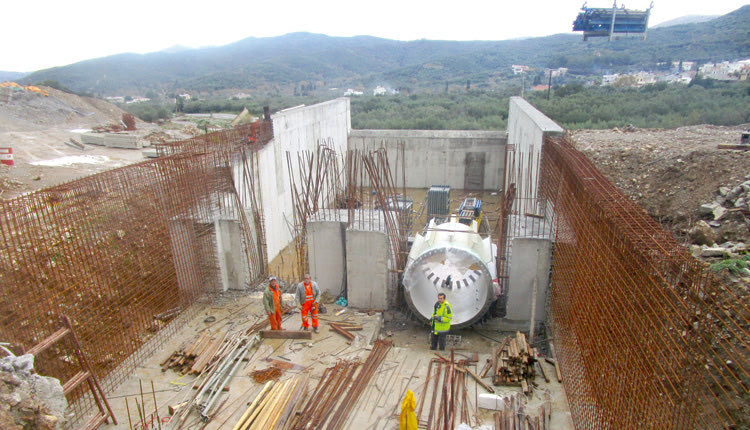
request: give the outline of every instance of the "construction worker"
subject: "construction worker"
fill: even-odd
[[[281,323],[281,292],[279,286],[278,287],[276,277],[272,276],[269,279],[269,284],[268,288],[263,295],[263,304],[265,311],[268,315],[270,323],[271,330],[282,330]]]
[[[304,274],[304,281],[297,285],[296,297],[301,306],[302,330],[309,330],[308,312],[312,318],[312,326],[315,333],[318,333],[318,300],[320,292],[319,288],[316,282],[312,281],[309,274]]]
[[[435,350],[438,345],[440,350],[445,350],[447,332],[449,332],[452,318],[452,307],[446,300],[446,295],[443,293],[438,293],[438,300],[435,304],[431,320],[432,324],[431,339],[431,350]]]

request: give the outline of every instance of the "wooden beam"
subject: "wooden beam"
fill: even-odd
[[[354,340],[354,335],[345,329],[338,325],[334,323],[329,323],[330,327],[336,332],[340,334],[346,338],[350,341]]]
[[[718,144],[718,149],[727,149],[742,150],[746,150],[750,149],[750,145],[746,144]]]
[[[312,339],[312,331],[302,331],[280,330],[261,330],[260,332],[262,338],[273,339]]]
[[[465,367],[465,371],[469,373],[479,385],[480,385],[486,390],[490,393],[494,393],[495,391],[470,369]],[[463,368],[457,366],[456,369],[458,370],[462,370]]]
[[[549,383],[550,381],[550,380],[545,371],[541,361],[537,361],[536,364],[538,365],[545,382]]]

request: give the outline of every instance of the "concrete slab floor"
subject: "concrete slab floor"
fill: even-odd
[[[309,375],[308,395],[312,393],[326,368],[331,367],[340,360],[359,358],[363,363],[367,358],[372,340],[388,334],[394,345],[352,409],[344,428],[361,429],[397,429],[401,403],[407,388],[413,391],[418,404],[423,393],[430,360],[435,357],[428,344],[428,329],[424,326],[404,319],[389,322],[383,329],[383,314],[375,313],[370,315],[349,309],[339,316],[332,315],[341,308],[335,304],[328,306],[328,312],[320,317],[320,333],[312,334],[312,340],[288,339],[265,339],[251,351],[249,361],[239,367],[235,377],[230,381],[228,393],[218,400],[224,404],[208,423],[202,423],[194,410],[182,424],[181,429],[220,429],[233,427],[264,385],[254,382],[250,375],[254,371],[272,367],[266,358],[297,365],[282,374],[280,380],[303,374]],[[182,376],[171,370],[161,371],[161,364],[186,341],[196,338],[204,330],[219,333],[244,331],[256,322],[265,318],[260,301],[260,294],[229,293],[216,298],[164,345],[161,350],[139,366],[133,376],[107,397],[119,424],[102,425],[101,429],[159,429],[155,409],[162,421],[162,428],[177,428],[176,422],[168,423],[168,408],[192,397],[194,375]],[[551,429],[573,429],[566,397],[561,385],[554,379],[546,384],[540,375],[534,380],[538,386],[527,400],[526,410],[535,410],[543,400],[542,393],[547,389],[552,397]],[[455,355],[479,353],[479,361],[472,370],[479,373],[493,348],[497,348],[497,343],[480,335],[481,330],[466,329],[453,333],[462,336]],[[474,428],[484,425],[493,428],[492,411],[476,408],[477,397],[486,390],[467,377],[467,397],[473,417]],[[364,327],[351,342],[329,328],[328,322],[345,321],[360,323]],[[281,326],[294,331],[300,327],[300,315],[296,312],[285,316]],[[515,387],[493,387],[500,396],[521,391]],[[136,404],[145,404],[146,425],[141,424]],[[506,334],[494,332],[482,333],[500,341]],[[554,367],[543,362],[547,375],[554,375]],[[428,396],[421,419],[425,421],[430,400]],[[215,317],[215,322],[203,322],[209,317]],[[450,350],[443,353],[449,357]]]

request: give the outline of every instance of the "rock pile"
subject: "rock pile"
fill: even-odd
[[[34,373],[34,355],[27,354],[19,357],[11,356],[0,359],[0,428],[7,430],[38,429],[49,430],[63,428],[65,410],[67,405],[60,382],[54,378],[41,376]]]
[[[732,188],[726,187],[720,187],[714,201],[700,206],[700,214],[704,219],[699,221],[690,229],[689,234],[694,244],[691,248],[694,256],[708,258],[714,257],[729,258],[736,258],[740,255],[748,252],[748,246],[740,240],[747,235],[749,222],[747,216],[750,212],[750,174],[745,181]]]

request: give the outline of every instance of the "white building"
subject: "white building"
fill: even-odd
[[[344,96],[359,96],[363,95],[363,92],[354,90],[354,89],[349,88],[344,92]]]
[[[612,85],[620,76],[619,74],[610,74],[608,75],[603,75],[602,80],[602,86]]]
[[[373,91],[373,95],[377,96],[380,95],[384,95],[387,93],[387,89],[386,88],[379,85]]]

